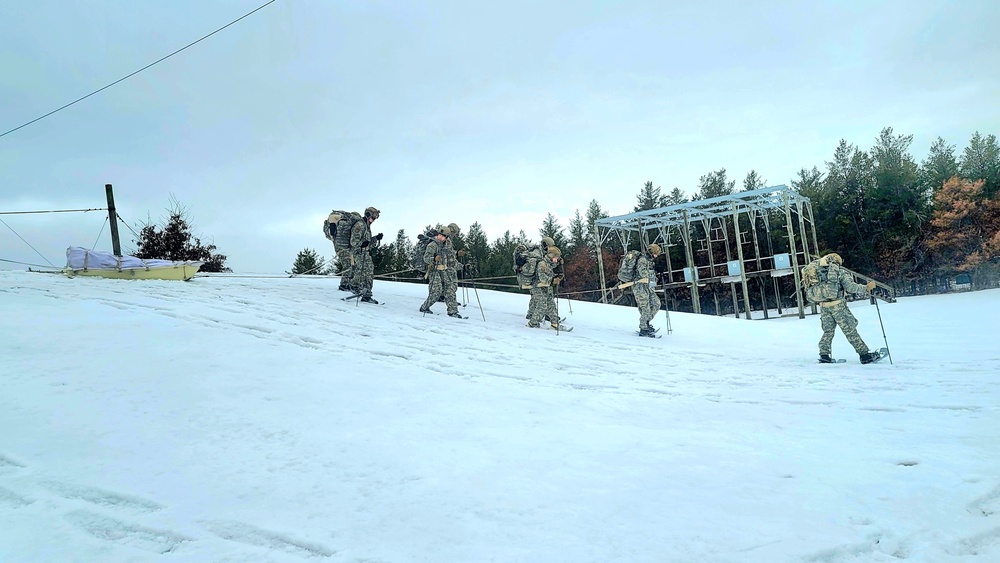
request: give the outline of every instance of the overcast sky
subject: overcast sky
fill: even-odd
[[[329,258],[332,249],[320,229],[331,208],[379,207],[383,215],[373,228],[391,238],[401,228],[412,237],[427,223],[481,223],[490,239],[522,229],[533,238],[549,211],[565,225],[594,198],[613,215],[630,211],[644,182],[693,194],[700,176],[724,167],[737,184],[753,169],[771,185],[789,183],[800,168],[823,167],[841,138],[867,150],[884,126],[914,137],[911,153],[919,162],[939,135],[962,151],[973,133],[1000,134],[1000,40],[1000,4],[994,0],[857,2],[585,2],[575,1],[427,2],[279,0],[231,27],[102,93],[0,139],[0,211],[104,207],[104,184],[114,184],[118,211],[129,224],[164,217],[172,196],[188,208],[197,234],[215,243],[238,273],[289,270],[297,252],[308,247]],[[266,0],[85,1],[38,0],[0,5],[0,134],[106,85],[261,6]],[[101,213],[81,215],[0,215],[0,259],[46,264],[32,248],[61,268],[69,245],[111,247]],[[122,227],[123,247],[134,247],[130,231]],[[25,267],[0,261],[3,269]]]

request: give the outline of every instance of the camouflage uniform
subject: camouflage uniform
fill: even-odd
[[[428,267],[428,275],[429,281],[428,296],[420,308],[421,312],[427,312],[443,295],[447,308],[447,314],[452,315],[458,315],[458,305],[456,297],[458,287],[457,282],[457,269],[458,263],[455,250],[449,237],[442,242],[434,238],[426,247],[423,258]]]
[[[529,303],[528,318],[530,327],[540,327],[542,319],[548,321],[552,327],[561,330],[567,330],[567,328],[559,324],[560,320],[552,289],[560,254],[558,248],[549,245],[548,251],[537,263],[532,282],[528,288],[532,297]],[[541,254],[541,248],[537,252]]]
[[[342,267],[342,269],[339,274],[341,277],[340,290],[350,290],[350,284],[353,273],[353,257],[350,249],[344,248],[338,251],[337,251],[335,246],[335,253]]]
[[[652,329],[650,322],[660,310],[661,302],[650,283],[655,283],[654,261],[648,253],[643,253],[638,259],[636,268],[637,276],[635,283],[631,287],[640,313],[639,326],[640,331],[648,331]]]
[[[849,342],[860,356],[868,353],[869,349],[856,330],[858,322],[849,309],[844,299],[845,293],[862,294],[867,292],[866,286],[854,282],[851,275],[842,269],[836,261],[831,261],[829,265],[827,283],[834,283],[837,287],[837,299],[820,303],[822,336],[819,342],[819,351],[821,355],[830,355],[832,342],[838,325]]]
[[[350,259],[352,275],[349,285],[350,290],[356,294],[361,295],[363,299],[371,299],[372,294],[374,266],[370,251],[370,245],[373,239],[371,232],[370,225],[378,216],[379,212],[373,208],[367,208],[363,219],[355,223],[352,229],[350,239]],[[370,210],[374,210],[374,214],[370,214]]]

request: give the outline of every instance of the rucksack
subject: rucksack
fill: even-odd
[[[323,231],[327,239],[333,241],[335,248],[337,252],[348,249],[350,244],[351,230],[356,222],[362,219],[362,216],[356,212],[333,210],[324,222]]]
[[[540,247],[534,246],[530,248],[520,243],[515,249],[513,254],[514,262],[514,267],[519,285],[523,288],[534,285],[536,282],[538,264],[542,258]]]
[[[637,269],[638,261],[641,255],[640,251],[634,250],[629,250],[622,259],[617,275],[619,280],[622,282],[632,282],[639,278]]]
[[[805,298],[812,303],[820,303],[837,299],[839,291],[839,285],[835,279],[831,280],[829,271],[832,266],[827,264],[821,264],[819,258],[802,267],[800,271],[802,287]]]
[[[413,254],[411,260],[411,266],[415,271],[422,272],[426,272],[427,268],[427,264],[424,260],[424,254],[429,243],[435,240],[431,230],[426,233],[427,234],[421,233],[417,235],[417,242],[414,247]]]

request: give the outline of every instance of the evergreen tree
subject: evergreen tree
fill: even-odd
[[[664,207],[664,199],[661,193],[661,187],[653,188],[653,182],[647,181],[640,192],[637,196],[637,204],[632,212],[635,212],[656,209]]]
[[[555,246],[559,247],[561,250],[565,249],[567,240],[562,228],[559,224],[557,219],[550,213],[548,213],[539,231],[540,237],[549,237],[553,239]]]
[[[574,216],[569,225],[569,237],[565,254],[571,255],[579,251],[588,252],[590,251],[585,223],[578,209],[577,209]]]
[[[978,131],[972,137],[969,144],[964,151],[959,163],[961,177],[970,180],[984,180],[983,198],[991,199],[1000,191],[1000,148],[995,135],[982,136]]]
[[[489,257],[483,266],[481,276],[488,278],[499,278],[492,282],[504,282],[509,285],[505,289],[512,291],[520,291],[513,280],[515,276],[513,266],[514,262],[513,255],[516,246],[525,242],[522,230],[521,237],[513,237],[509,230],[493,243]]]
[[[827,175],[823,183],[821,206],[813,205],[818,236],[822,237],[820,247],[838,251],[843,256],[851,261],[852,268],[870,272],[874,263],[872,241],[864,223],[865,196],[875,187],[875,167],[873,159],[865,152],[844,140],[840,140],[832,161],[827,162]]]
[[[390,246],[389,252],[390,258],[389,263],[389,267],[392,272],[407,273],[411,270],[411,260],[413,252],[413,244],[405,233],[405,229],[400,229],[397,233],[396,239]]]
[[[932,197],[934,193],[943,186],[946,181],[959,174],[959,168],[957,159],[955,155],[955,146],[948,144],[939,136],[930,148],[927,158],[922,163],[919,172],[924,191]]]
[[[307,248],[299,252],[293,263],[291,271],[286,271],[286,273],[293,275],[311,274],[318,275],[326,274],[325,269],[326,260],[313,249]]]
[[[727,195],[733,194],[735,186],[735,180],[731,181],[727,179],[727,173],[725,167],[700,177],[699,182],[699,190],[691,200],[702,200]]]
[[[662,204],[667,207],[680,204],[687,203],[688,200],[682,191],[677,187],[674,187],[670,193],[665,195]]]
[[[875,165],[875,185],[866,196],[866,206],[864,212],[864,228],[873,243],[874,258],[877,266],[882,275],[890,278],[909,277],[923,265],[923,254],[920,250],[922,226],[930,217],[930,193],[920,179],[919,168],[908,151],[913,135],[894,135],[891,127],[882,130],[871,152]]]
[[[743,183],[743,191],[750,191],[763,188],[766,186],[766,181],[761,178],[755,170],[751,170],[746,177]]]
[[[199,238],[192,235],[192,227],[188,221],[188,211],[171,195],[171,206],[166,224],[161,228],[148,221],[140,228],[139,239],[134,241],[138,245],[133,255],[140,258],[169,260],[174,261],[202,261],[201,272],[232,272],[225,266],[226,256],[215,252],[217,247],[213,244],[203,244]]]
[[[464,259],[465,264],[470,265],[467,269],[468,273],[473,276],[482,276],[482,266],[489,261],[491,250],[487,237],[480,224],[477,221],[470,226],[465,240],[466,246],[466,255]]]

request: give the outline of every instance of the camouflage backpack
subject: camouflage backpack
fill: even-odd
[[[633,282],[638,278],[638,272],[637,267],[639,258],[642,254],[636,250],[629,250],[622,259],[617,275],[619,280],[624,283]]]
[[[542,253],[540,247],[536,246],[528,247],[523,244],[519,244],[516,248],[513,254],[514,262],[514,271],[516,272],[518,284],[523,288],[530,287],[536,283],[538,263],[542,260]]]
[[[333,210],[324,222],[323,231],[327,239],[333,241],[335,248],[337,252],[348,249],[350,244],[351,229],[357,221],[363,219],[360,213],[347,211]]]
[[[423,273],[427,271],[427,264],[424,260],[424,254],[429,243],[433,241],[437,233],[434,229],[429,229],[424,233],[417,234],[417,242],[414,247],[413,254],[411,258],[411,267],[416,271]]]
[[[839,286],[836,282],[837,276],[830,277],[830,269],[835,265],[829,265],[821,262],[821,259],[816,259],[802,268],[800,272],[804,296],[810,303],[820,303],[835,300],[839,295]]]

